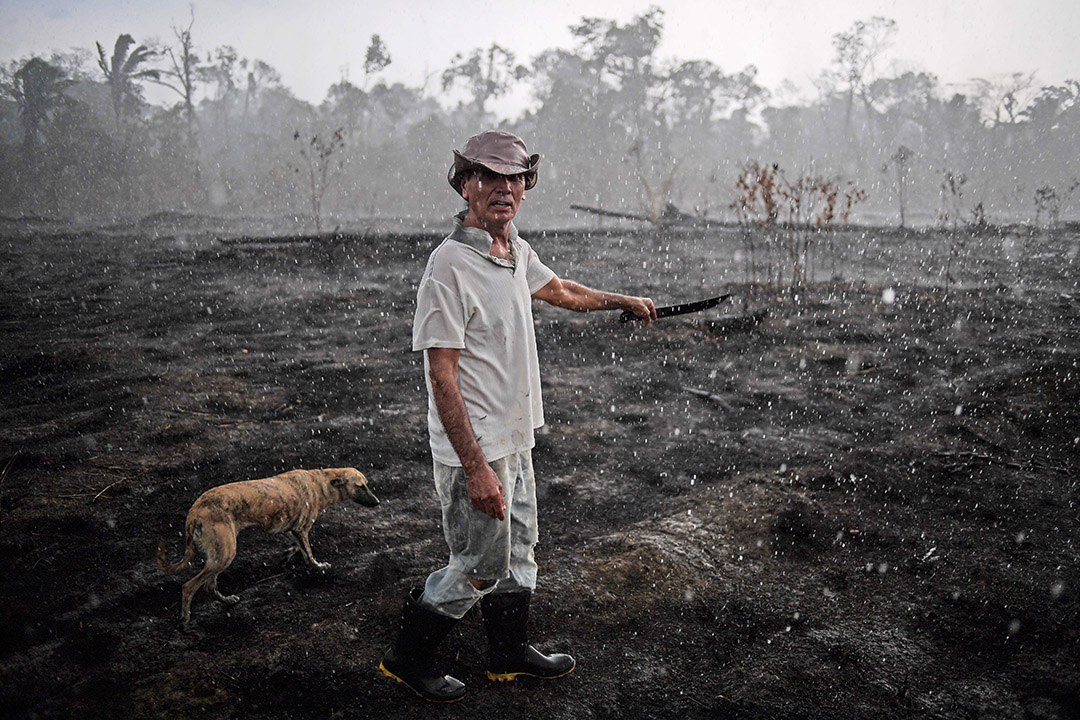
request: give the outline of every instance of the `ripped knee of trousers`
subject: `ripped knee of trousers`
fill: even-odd
[[[480,579],[471,577],[466,578],[474,589],[482,596],[491,592],[496,586],[498,582],[497,580]]]

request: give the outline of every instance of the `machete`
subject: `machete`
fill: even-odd
[[[656,308],[656,315],[657,319],[701,311],[714,307],[731,296],[730,294],[725,294],[717,297],[691,302]],[[620,316],[619,321],[624,323],[633,320],[640,319],[629,311],[623,311]]]

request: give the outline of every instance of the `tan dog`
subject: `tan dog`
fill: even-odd
[[[230,604],[238,602],[238,596],[223,596],[217,588],[217,578],[235,558],[238,532],[246,527],[258,526],[272,534],[287,533],[295,544],[290,554],[299,550],[312,567],[328,568],[329,564],[316,561],[310,548],[308,533],[322,510],[340,501],[351,500],[368,507],[375,507],[380,502],[369,489],[365,475],[353,468],[294,470],[268,478],[225,484],[206,491],[192,505],[185,522],[185,555],[175,564],[167,562],[164,541],[159,542],[157,561],[164,572],[174,573],[186,567],[194,558],[196,545],[207,558],[204,568],[183,585],[181,615],[184,628],[189,625],[192,596],[203,586],[220,601]]]

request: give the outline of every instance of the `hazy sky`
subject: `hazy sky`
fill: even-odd
[[[0,62],[75,47],[93,49],[97,40],[110,51],[119,33],[131,33],[139,42],[172,40],[171,25],[187,25],[191,5],[195,11],[194,39],[203,53],[225,43],[234,46],[243,57],[263,59],[280,70],[285,84],[300,98],[319,103],[328,87],[347,73],[355,83],[360,81],[366,47],[373,32],[381,35],[393,59],[383,77],[418,87],[429,77],[431,90],[455,53],[496,42],[512,50],[523,63],[545,48],[574,46],[568,27],[586,15],[626,22],[655,3],[666,10],[662,57],[711,60],[730,73],[752,63],[759,68],[759,82],[775,92],[785,79],[804,89],[832,59],[831,35],[849,29],[854,21],[879,15],[897,20],[899,32],[883,63],[936,73],[944,84],[1014,72],[1035,72],[1043,85],[1080,77],[1080,0],[665,0],[564,0],[498,2],[471,0],[373,0],[288,2],[275,0],[0,0]]]

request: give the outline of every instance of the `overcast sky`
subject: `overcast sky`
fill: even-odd
[[[661,57],[711,60],[728,73],[756,64],[760,83],[775,92],[786,79],[805,90],[832,58],[831,36],[848,29],[857,20],[879,15],[896,20],[899,32],[884,61],[900,68],[931,71],[945,83],[962,84],[974,77],[987,77],[1014,72],[1035,73],[1043,85],[1080,77],[1080,0],[667,0],[659,3],[646,0],[514,0],[507,2],[468,0],[373,0],[288,2],[275,0],[0,0],[0,61],[80,47],[92,50],[98,40],[110,51],[119,33],[131,33],[139,42],[172,40],[171,26],[187,25],[191,5],[195,12],[194,39],[203,53],[225,43],[234,46],[242,57],[263,59],[280,70],[285,84],[300,98],[317,103],[324,98],[328,87],[346,74],[359,83],[366,48],[373,32],[381,35],[393,60],[383,77],[418,87],[429,77],[432,91],[454,54],[495,42],[512,50],[522,63],[548,47],[574,47],[568,27],[587,15],[625,22],[656,4],[666,11]]]

